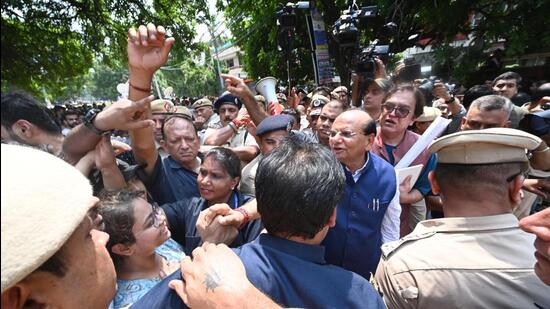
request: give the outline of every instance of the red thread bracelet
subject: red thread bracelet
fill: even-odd
[[[243,208],[239,207],[240,208],[236,208],[235,211],[239,212],[244,215],[244,220],[240,226],[239,227],[240,230],[244,225],[250,221],[250,217],[247,211]]]
[[[232,123],[238,128],[242,127],[243,123],[244,122],[242,122],[236,118],[232,120]]]
[[[150,93],[151,91],[151,87],[150,87],[147,89],[138,87],[130,83],[129,82],[129,86],[133,88],[142,92]]]

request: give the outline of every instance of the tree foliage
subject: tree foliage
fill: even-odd
[[[169,86],[173,88],[176,96],[200,97],[217,94],[219,90],[219,83],[216,77],[215,71],[208,61],[206,66],[200,65],[199,62],[189,58],[176,66],[160,70],[156,75],[159,81],[160,87],[164,89]]]
[[[381,17],[371,21],[363,39],[363,43],[375,38],[377,30],[382,24],[392,21],[398,24],[398,30],[394,37],[392,51],[397,54],[416,43],[408,41],[411,35],[419,34],[423,42],[430,44],[438,50],[436,66],[445,67],[452,74],[464,79],[479,67],[486,57],[483,52],[495,42],[502,40],[506,41],[505,57],[515,57],[529,52],[548,51],[550,46],[550,22],[547,16],[550,9],[550,1],[528,0],[511,1],[489,0],[418,0],[414,1],[400,0],[380,0],[376,1],[357,1],[358,6],[378,5]],[[223,9],[230,22],[230,28],[246,55],[245,68],[252,77],[272,75],[285,81],[286,75],[282,53],[277,50],[277,42],[276,9],[287,2],[275,0],[238,1],[234,0],[218,0],[218,7]],[[331,27],[339,17],[342,11],[348,7],[349,1],[337,0],[318,0],[311,2],[321,10],[329,38],[329,49],[334,65],[344,81],[350,65],[344,61],[339,48],[331,34]],[[297,79],[313,79],[313,69],[309,52],[309,37],[300,14],[298,18],[299,23],[294,41],[301,62],[295,65],[294,71]],[[455,40],[457,34],[469,35],[473,40],[473,47],[449,50],[449,44]],[[441,51],[449,51],[447,57]]]
[[[270,0],[251,0],[237,1],[231,0],[226,3],[218,2],[218,6],[225,9],[225,14],[229,20],[229,27],[235,38],[234,44],[240,46],[245,53],[243,61],[246,70],[252,78],[257,78],[269,76],[274,76],[281,80],[287,80],[287,58],[277,47],[277,29],[275,13],[279,6],[279,2]],[[298,21],[295,38],[292,42],[295,50],[291,58],[291,75],[296,82],[301,83],[312,79],[312,61],[309,40],[305,23],[304,15],[298,15]]]
[[[95,59],[104,64],[116,67],[125,62],[126,36],[128,28],[149,22],[166,27],[168,34],[177,39],[171,54],[171,60],[181,61],[187,58],[197,46],[192,41],[195,35],[195,15],[208,13],[202,11],[206,4],[205,0],[180,1],[158,0],[148,2],[133,0],[82,1],[76,0],[10,0],[2,2],[1,46],[2,58],[1,63],[2,89],[15,88],[23,89],[40,95],[42,87],[55,96],[63,95],[67,83],[84,82],[82,78],[93,64]]]

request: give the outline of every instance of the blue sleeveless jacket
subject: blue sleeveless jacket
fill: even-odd
[[[394,168],[383,159],[371,153],[368,153],[369,159],[356,184],[351,173],[343,166],[346,177],[346,187],[344,196],[338,205],[337,210],[336,226],[330,229],[322,244],[327,248],[325,256],[328,263],[340,266],[356,273],[368,279],[370,278],[370,273],[375,273],[381,254],[381,248],[382,242],[381,227],[383,219],[389,204],[395,195],[397,183]]]

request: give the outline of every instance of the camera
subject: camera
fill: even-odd
[[[300,1],[296,3],[287,3],[286,5],[276,12],[277,13],[278,25],[282,28],[294,28],[296,25],[296,16],[295,9],[309,9],[309,1]]]
[[[353,71],[364,78],[373,80],[376,69],[375,57],[385,59],[389,54],[390,50],[389,41],[397,29],[397,25],[393,22],[385,25],[378,32],[377,38],[369,42],[368,46],[361,46],[360,42],[361,30],[367,27],[369,20],[373,19],[378,16],[378,10],[377,6],[368,6],[356,9],[352,7],[343,11],[341,17],[334,23],[332,34],[345,55],[347,54]]]
[[[276,12],[277,18],[278,31],[277,36],[277,40],[279,49],[285,52],[288,58],[292,50],[292,39],[296,26],[297,19],[295,9],[309,9],[309,1],[301,1],[296,3],[288,3]]]

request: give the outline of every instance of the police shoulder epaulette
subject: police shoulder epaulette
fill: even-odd
[[[399,240],[383,244],[381,248],[383,257],[387,258],[396,250],[402,245],[405,243],[429,237],[436,234],[436,232],[434,231],[430,231],[428,232],[416,233],[412,233],[403,237]]]

